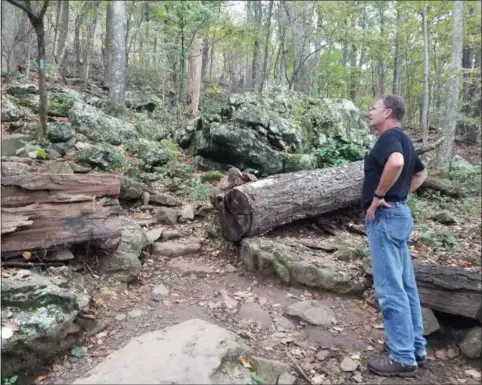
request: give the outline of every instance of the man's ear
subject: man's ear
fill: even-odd
[[[387,119],[391,117],[393,112],[394,111],[390,108],[388,108],[385,110],[385,114]]]

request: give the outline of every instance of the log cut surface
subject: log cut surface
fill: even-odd
[[[107,251],[116,247],[120,239],[121,225],[119,216],[122,211],[117,199],[120,192],[120,184],[117,176],[106,174],[42,174],[35,173],[2,177],[2,256],[19,254],[23,251],[37,251],[58,248],[87,242],[91,242]]]

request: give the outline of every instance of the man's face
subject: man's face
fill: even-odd
[[[383,101],[379,98],[373,106],[372,110],[368,113],[368,123],[370,127],[376,130],[382,127],[385,122],[389,116],[390,110],[383,105]]]

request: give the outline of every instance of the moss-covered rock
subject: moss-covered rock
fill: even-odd
[[[69,115],[69,120],[73,128],[78,132],[83,134],[92,141],[97,143],[106,142],[113,145],[119,145],[131,139],[136,138],[137,134],[133,125],[126,121],[106,114],[102,111],[85,103],[76,101],[70,110]]]
[[[127,152],[134,154],[139,158],[143,166],[147,171],[155,167],[163,166],[169,163],[174,164],[181,158],[181,153],[176,144],[168,140],[162,140],[159,142],[141,138],[139,139],[130,141],[125,143],[124,147]]]
[[[228,103],[221,108],[218,121],[205,117],[192,121],[175,135],[175,139],[182,147],[190,149],[191,153],[213,161],[231,165],[241,168],[251,168],[259,171],[263,174],[270,174],[311,169],[317,166],[316,160],[311,154],[322,146],[332,137],[342,142],[362,146],[370,144],[373,140],[365,123],[360,116],[359,112],[351,101],[339,99],[315,99],[296,92],[275,89],[266,94],[250,93],[231,95]]]
[[[200,176],[200,180],[202,183],[207,182],[213,182],[221,180],[221,179],[225,174],[222,172],[215,170],[211,170],[213,171],[208,171],[204,173]]]
[[[140,138],[144,138],[149,140],[158,141],[166,138],[170,131],[158,122],[153,120],[147,120],[141,122],[136,126],[136,130]]]
[[[367,280],[360,274],[361,267],[347,265],[342,268],[327,254],[323,255],[319,252],[314,252],[301,247],[297,248],[291,245],[284,244],[278,240],[261,237],[245,238],[241,243],[241,257],[248,269],[260,271],[264,275],[278,275],[286,284],[301,284],[306,286],[344,294],[361,293],[367,286]]]
[[[24,110],[19,107],[13,102],[12,98],[6,96],[2,97],[2,101],[1,122],[15,122],[22,119],[26,117]]]
[[[70,123],[57,122],[55,123],[47,123],[47,137],[51,142],[56,143],[67,142],[74,137],[75,133],[74,129],[71,127]]]
[[[87,295],[59,287],[44,277],[25,270],[21,270],[16,273],[23,277],[2,278],[1,286],[2,292],[2,375],[5,376],[29,371],[36,363],[45,364],[49,359],[71,347],[75,341],[71,336],[80,329],[73,323],[78,314],[88,303],[90,299]]]
[[[94,168],[98,168],[101,170],[109,170],[122,168],[124,164],[124,160],[121,152],[115,147],[104,143],[104,144],[81,149],[76,152],[74,161],[79,164],[90,166]]]

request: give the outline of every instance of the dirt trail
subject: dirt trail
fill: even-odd
[[[68,355],[61,358],[44,373],[49,376],[40,383],[47,384],[68,384],[81,377],[111,352],[124,346],[132,337],[193,318],[200,318],[226,328],[240,334],[258,355],[291,363],[286,354],[287,349],[309,376],[324,384],[345,383],[388,384],[402,383],[425,384],[438,384],[445,383],[462,384],[479,383],[465,371],[477,366],[477,362],[469,362],[460,355],[452,337],[438,332],[429,337],[429,360],[426,368],[420,369],[415,379],[388,379],[374,376],[367,372],[365,363],[370,358],[380,353],[384,337],[380,313],[359,298],[341,296],[304,288],[286,286],[278,279],[259,276],[247,271],[237,257],[235,250],[225,250],[221,252],[206,246],[203,253],[169,260],[151,255],[146,258],[139,281],[129,286],[89,275],[83,276],[85,286],[93,297],[95,318],[101,323],[94,335],[85,338],[82,346],[88,351],[84,357],[79,358]],[[338,322],[328,327],[311,326],[283,314],[286,306],[302,299],[318,299],[333,309]],[[347,356],[361,364],[356,372],[343,372],[340,368],[340,362]],[[326,350],[322,362],[314,356],[321,350]],[[298,383],[304,383],[298,374]]]

